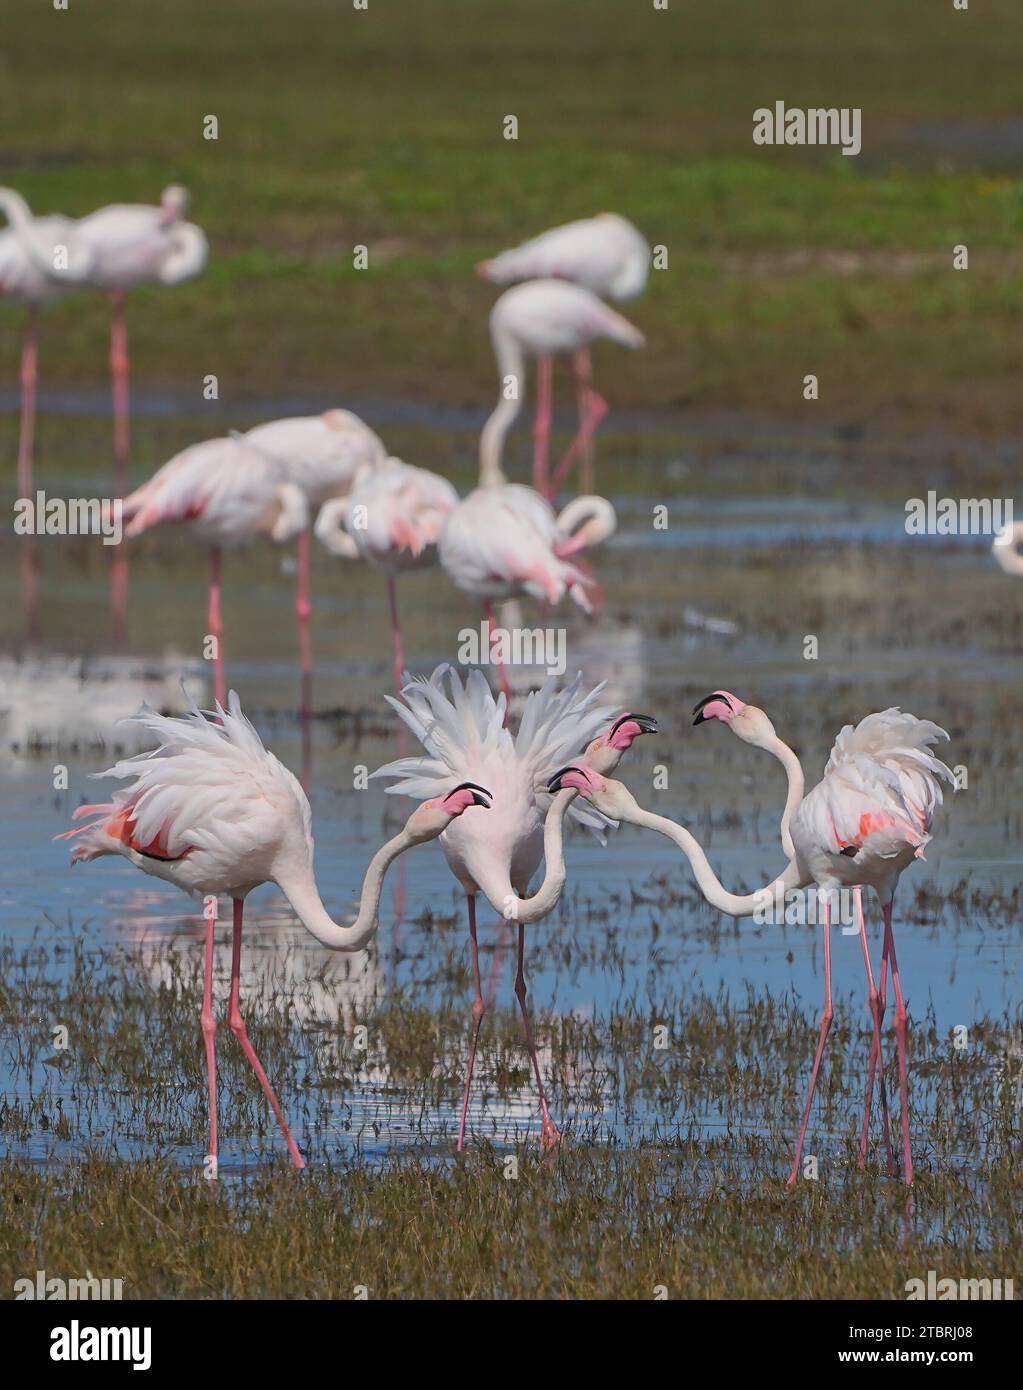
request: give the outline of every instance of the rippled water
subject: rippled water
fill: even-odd
[[[688,712],[697,698],[720,685],[765,706],[813,775],[842,724],[891,703],[935,719],[953,734],[950,762],[967,766],[970,785],[946,807],[928,856],[903,879],[896,919],[900,961],[914,1017],[932,1012],[939,1035],[982,1018],[1018,1017],[1020,1009],[1018,705],[1022,590],[993,566],[983,541],[908,543],[900,501],[852,502],[838,496],[760,497],[752,471],[747,492],[709,493],[688,466],[666,467],[670,528],[651,528],[657,495],[620,497],[621,531],[594,564],[605,595],[599,619],[565,612],[569,671],[607,680],[614,699],[658,716],[662,735],[640,743],[620,774],[646,803],[691,825],[727,885],[753,887],[780,867],[776,825],[785,793],[781,768],[717,727],[690,728]],[[569,886],[563,910],[527,933],[527,966],[532,1002],[541,1015],[603,1018],[622,999],[662,1000],[688,988],[791,996],[815,1012],[822,992],[819,930],[726,922],[695,899],[686,865],[667,841],[626,827],[605,847],[577,834],[568,848]],[[35,944],[49,952],[47,969],[59,976],[71,957],[52,953],[58,943],[141,949],[153,982],[166,975],[173,952],[200,959],[202,931],[195,907],[182,894],[112,858],[69,871],[66,846],[51,839],[96,789],[87,778],[112,760],[100,750],[12,750],[9,735],[0,748],[3,771],[0,936],[15,953]],[[311,789],[321,894],[337,916],[354,901],[368,859],[394,823],[395,805],[377,784],[354,791],[352,770],[394,757],[397,735],[381,694],[389,688],[390,649],[385,590],[379,576],[317,556],[314,580],[316,670]],[[246,908],[245,984],[269,983],[280,1001],[290,1001],[316,1050],[318,1032],[357,1022],[373,1002],[400,995],[428,1007],[453,998],[443,958],[468,949],[463,902],[436,844],[409,854],[390,888],[376,951],[334,958],[304,934],[272,887],[253,893]],[[225,567],[226,647],[230,682],[276,754],[297,771],[302,763],[290,556],[270,547],[229,558]],[[181,667],[200,685],[199,643],[205,627],[206,557],[178,538],[164,534],[133,550],[130,665],[155,671],[171,691]],[[285,1105],[322,1142],[384,1151],[413,1142],[449,1143],[456,1121],[454,1094],[412,1097],[395,1086],[383,1055],[334,1095],[288,1094]],[[55,660],[105,654],[105,557],[78,540],[46,549],[42,653]],[[472,606],[432,571],[400,581],[399,594],[409,665],[423,671],[453,656],[458,628],[479,623]],[[592,1058],[578,1074],[560,1078],[559,1100],[580,1134],[629,1142],[662,1132],[670,1114],[623,1108]],[[492,1056],[484,1050],[475,1131],[502,1143],[536,1127],[531,1086],[486,1086]],[[27,1064],[10,1030],[0,1053],[0,1080],[7,1098],[26,1100],[41,1084],[71,1105],[60,1070]],[[481,913],[481,943],[492,996],[512,1008],[513,953],[494,913]],[[835,991],[860,1024],[866,1012],[858,938],[835,934]],[[9,703],[38,700],[47,671],[30,676],[37,654],[23,652],[21,675],[8,687]],[[2,575],[14,650],[16,575],[8,548]],[[52,1137],[40,1133],[12,1148],[52,1154]],[[654,763],[668,767],[668,790],[651,791]],[[70,789],[54,791],[54,764],[68,765]],[[707,1112],[696,1120],[712,1136],[726,1121]],[[217,963],[223,993],[229,965],[226,935]],[[804,657],[806,635],[819,638],[819,659]],[[105,1112],[101,1086],[92,1097],[99,1130]],[[871,904],[872,937],[879,955],[878,912]],[[425,908],[456,925],[421,922]]]

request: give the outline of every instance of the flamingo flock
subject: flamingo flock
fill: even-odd
[[[213,963],[220,897],[231,901],[232,953],[228,1024],[259,1081],[295,1167],[306,1166],[299,1143],[247,1033],[239,996],[245,898],[257,885],[275,883],[304,927],[326,950],[366,950],[378,930],[384,875],[405,852],[436,838],[465,900],[474,989],[456,1150],[465,1148],[473,1075],[486,1008],[480,970],[476,907],[481,896],[517,934],[516,992],[537,1093],[541,1149],[553,1150],[563,1139],[550,1110],[528,1001],[524,930],[556,911],[568,879],[563,840],[566,819],[601,838],[622,822],[667,838],[682,851],[708,904],[735,917],[765,910],[788,894],[814,890],[823,902],[824,1007],[788,1186],[797,1184],[813,1099],[834,1014],[830,931],[836,893],[852,889],[867,979],[872,1038],[859,1158],[866,1167],[875,1082],[878,1086],[889,1175],[895,1175],[882,1048],[888,974],[895,992],[903,1177],[913,1184],[907,1052],[908,1014],[891,921],[900,876],[924,853],[952,771],[932,751],[946,733],[935,724],[890,707],[841,729],[820,782],[807,793],[801,763],[762,710],[721,689],[697,703],[693,724],[720,722],[737,738],[776,757],[788,778],[778,837],[786,863],[767,886],[749,895],[728,892],[687,827],[644,808],[614,773],[637,738],[658,733],[658,720],[604,701],[604,686],[553,678],[518,700],[502,662],[496,694],[482,672],[442,664],[428,677],[413,677],[398,616],[397,579],[410,570],[433,569],[482,610],[492,632],[497,602],[571,603],[589,615],[600,603],[600,585],[587,559],[618,527],[613,503],[594,492],[594,442],[609,405],[593,386],[591,346],[600,339],[635,351],[645,346],[642,331],[605,301],[636,299],[647,285],[652,253],[642,234],[621,216],[605,214],[555,228],[479,264],[479,276],[502,289],[489,317],[500,392],[480,436],[477,486],[463,498],[443,475],[394,457],[376,432],[346,408],[281,419],[190,444],[132,490],[127,483],[130,448],[126,293],[138,283],[177,284],[201,273],[209,252],[203,231],[184,220],[188,194],[174,184],[155,206],[115,205],[80,219],[34,215],[14,190],[0,189],[8,227],[0,235],[0,291],[28,310],[19,371],[22,403],[16,483],[23,494],[32,489],[40,310],[65,294],[91,286],[110,294],[115,470],[113,488],[130,542],[164,526],[208,550],[210,577],[204,636],[215,672],[213,709],[173,717],[145,708],[130,721],[149,751],[126,756],[102,775],[120,784],[108,800],[78,807],[71,830],[73,864],[113,855],[206,901],[204,992],[199,1022],[207,1068],[210,1153],[215,1173],[219,1150]],[[366,563],[386,580],[391,629],[390,661],[401,756],[376,770],[390,792],[417,803],[398,832],[369,861],[355,920],[340,925],[326,911],[315,882],[312,810],[303,784],[267,749],[228,682],[229,627],[223,617],[224,558],[247,543],[297,544],[296,613],[304,722],[312,710],[311,538],[343,564]],[[531,486],[506,476],[506,441],[526,399],[527,363],[537,361]],[[560,462],[552,468],[554,360],[569,357],[576,392],[577,427]],[[880,902],[885,927],[879,984],[873,973],[861,889],[871,888]],[[121,560],[113,591],[114,632],[124,630],[127,572]],[[23,571],[25,611],[35,622],[35,571]],[[1019,565],[1016,534],[998,558],[1010,572]],[[579,496],[557,500],[578,467]],[[406,733],[423,752],[404,756]]]

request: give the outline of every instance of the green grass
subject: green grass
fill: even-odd
[[[232,1161],[213,1190],[202,1175],[207,1123],[200,1032],[200,953],[160,950],[158,972],[142,946],[121,954],[76,941],[0,953],[0,1046],[15,1083],[0,1111],[0,1136],[10,1153],[0,1172],[0,1289],[40,1268],[72,1278],[85,1271],[125,1280],[125,1297],[353,1297],[361,1284],[373,1298],[506,1297],[652,1298],[660,1285],[673,1297],[902,1298],[906,1281],[934,1267],[945,1277],[1012,1277],[1022,1254],[1017,1216],[1020,1060],[1003,1020],[977,1020],[962,1054],[923,1016],[909,1033],[917,1181],[912,1203],[900,1182],[881,1176],[877,1134],[867,1173],[855,1165],[868,1036],[862,999],[840,1000],[809,1139],[821,1176],[788,1193],[783,1184],[817,1030],[812,1013],[792,998],[674,990],[668,974],[594,1018],[540,1018],[555,1106],[567,1136],[557,1156],[541,1160],[535,1138],[513,1142],[502,1134],[501,1108],[532,1089],[517,1013],[500,1007],[488,1014],[482,1038],[470,1148],[460,1161],[441,1115],[456,1115],[467,1034],[469,984],[460,926],[435,916],[422,921],[433,963],[430,1006],[396,989],[355,1012],[367,1029],[368,1051],[352,1048],[351,1027],[302,1016],[308,986],[263,977],[245,993],[252,1038],[307,1146],[311,1166],[301,1175],[289,1169],[261,1092],[227,1032],[219,1040],[221,1144]],[[561,934],[564,969],[592,945],[591,933]],[[385,1144],[374,1128],[399,1116],[411,1131],[403,1145]],[[71,1046],[53,1054],[52,1021],[66,1025]],[[619,970],[614,938],[607,937],[605,970]],[[657,1023],[669,1030],[666,1049],[651,1045]],[[628,1143],[613,1139],[609,1121],[625,1127]]]
[[[486,406],[494,390],[485,317],[494,292],[471,275],[477,258],[545,226],[610,206],[628,213],[670,257],[633,313],[650,341],[642,355],[601,349],[600,367],[613,402],[666,409],[742,410],[997,432],[1019,427],[1019,235],[1023,214],[1017,152],[994,132],[1017,115],[1011,94],[1023,44],[1023,18],[1009,0],[993,0],[980,14],[906,0],[862,16],[838,1],[738,0],[658,12],[633,0],[529,0],[503,9],[471,0],[373,0],[367,12],[312,0],[282,7],[265,0],[150,6],[103,0],[62,12],[15,0],[0,45],[8,76],[0,96],[0,176],[23,190],[35,207],[81,214],[108,200],[152,199],[170,178],[186,181],[215,251],[208,273],[193,286],[132,297],[137,381],[199,392],[202,375],[216,371],[227,402],[289,394],[348,399],[391,396]],[[865,153],[853,160],[831,151],[757,150],[751,143],[752,109],[780,96],[791,104],[861,105]],[[55,309],[43,366],[47,383],[74,385],[102,380],[104,307],[85,299]],[[17,316],[0,317],[0,353],[14,368]],[[821,377],[821,401],[809,407],[800,397],[803,374]],[[970,271],[951,270],[951,246],[970,246]],[[505,114],[519,116],[518,142],[500,137]],[[352,269],[354,245],[370,247],[370,270]],[[202,140],[204,115],[218,116],[220,139]],[[832,253],[855,255],[839,270]]]

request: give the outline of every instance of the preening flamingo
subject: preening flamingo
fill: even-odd
[[[0,206],[9,224],[0,234],[0,294],[27,309],[20,363],[20,419],[17,476],[18,497],[30,497],[33,493],[33,464],[38,372],[39,309],[81,284],[91,264],[91,256],[75,242],[76,221],[58,214],[35,218],[24,199],[14,189],[0,188]],[[32,543],[26,538],[22,553],[22,597],[29,636],[35,636],[37,603],[35,559]]]
[[[312,514],[329,499],[346,495],[361,468],[378,466],[387,456],[381,439],[356,415],[344,409],[332,409],[315,416],[286,417],[256,426],[240,436],[248,446],[261,452],[282,469],[284,478],[302,489]],[[306,731],[312,710],[312,671],[310,573],[310,529],[307,525],[298,535],[298,582],[296,596],[296,613],[300,637],[303,716]]]
[[[315,523],[316,535],[331,553],[347,558],[363,558],[386,574],[392,635],[395,685],[400,695],[405,664],[397,607],[395,579],[399,573],[437,564],[439,539],[446,522],[458,505],[458,494],[452,485],[440,475],[392,457],[374,467],[363,467],[346,497],[326,501]]]
[[[118,853],[144,872],[202,897],[230,896],[233,901],[233,942],[229,1022],[273,1110],[295,1166],[306,1165],[278,1099],[250,1041],[240,1007],[240,959],[245,896],[264,882],[276,883],[307,930],[326,948],[351,952],[364,949],[377,930],[383,878],[391,862],[409,848],[437,837],[471,806],[488,806],[489,796],[482,787],[447,783],[412,813],[401,832],[382,846],[366,870],[357,919],[347,926],[333,922],[322,903],[314,877],[310,803],[296,778],[266,749],[233,691],[226,708],[218,704],[213,723],[193,705],[189,716],[170,719],[145,708],[135,719],[156,741],[156,750],[121,762],[99,776],[130,780],[109,802],[78,807],[74,819],[92,818],[56,838],[76,838],[71,863]],[[218,1149],[215,1043],[216,1025],[212,1005],[215,914],[206,915],[204,999],[201,1017],[208,1076],[211,1154],[215,1174]]]
[[[999,533],[992,545],[992,552],[1000,567],[1007,573],[1014,576],[1023,576],[1023,554],[1020,549],[1023,544],[1023,522],[1016,522]]]
[[[438,558],[455,587],[483,601],[488,624],[494,626],[493,601],[525,594],[554,605],[567,594],[587,613],[593,610],[586,590],[594,583],[569,558],[609,538],[616,530],[616,515],[610,502],[598,496],[577,497],[556,515],[548,502],[536,490],[516,483],[480,487],[468,495],[452,512],[440,537]],[[508,701],[512,696],[505,665],[499,662],[501,684]]]
[[[463,1148],[468,1104],[479,1030],[485,1009],[481,986],[476,925],[476,898],[481,891],[500,915],[518,926],[518,964],[515,990],[523,1017],[528,1049],[539,1093],[542,1122],[541,1143],[546,1149],[561,1138],[548,1109],[527,1002],[524,968],[524,926],[547,915],[560,899],[566,875],[560,842],[565,812],[599,834],[607,827],[605,818],[572,803],[573,792],[551,803],[545,783],[571,749],[603,773],[611,772],[638,735],[657,731],[655,722],[647,716],[623,713],[597,702],[603,686],[582,694],[580,677],[561,689],[553,677],[527,698],[515,736],[505,726],[505,697],[494,697],[482,673],[473,670],[464,681],[451,666],[440,666],[429,679],[412,680],[402,692],[403,701],[387,698],[429,756],[398,759],[377,770],[372,776],[397,778],[388,792],[429,799],[452,781],[481,781],[491,792],[492,808],[484,826],[467,821],[449,828],[440,839],[449,867],[466,894],[475,988],[472,1031],[457,1146]],[[544,854],[544,881],[533,897],[524,896]]]
[[[221,437],[197,443],[176,455],[123,501],[124,536],[132,539],[155,526],[168,523],[185,524],[196,539],[210,546],[211,566],[208,613],[209,634],[215,639],[215,687],[218,704],[226,702],[221,601],[222,553],[266,534],[279,543],[287,542],[309,526],[308,508],[303,491],[284,478],[281,469],[236,437]]]
[[[482,432],[480,447],[481,479],[486,482],[505,482],[501,462],[506,435],[521,409],[526,390],[526,361],[530,356],[538,359],[537,409],[534,436],[534,486],[546,496],[551,496],[566,478],[577,456],[582,456],[581,491],[593,491],[592,438],[608,410],[607,402],[592,387],[589,347],[594,340],[605,338],[635,350],[645,345],[643,335],[629,321],[608,306],[590,290],[562,279],[532,280],[508,290],[495,302],[490,317],[490,331],[500,379],[500,397]],[[580,426],[552,481],[549,464],[552,399],[552,358],[563,353],[573,353]]]
[[[890,962],[897,1003],[896,1030],[899,1058],[901,1108],[906,1183],[912,1185],[906,1049],[907,1013],[892,933],[892,902],[899,877],[929,842],[934,813],[942,801],[941,780],[955,781],[949,768],[929,751],[946,733],[936,725],[893,708],[867,716],[855,727],[848,725],[839,733],[821,781],[799,802],[788,823],[795,855],[782,873],[765,888],[744,896],[728,893],[719,882],[696,839],[683,826],[640,808],[626,787],[583,767],[569,768],[550,782],[551,790],[574,786],[604,815],[658,831],[672,839],[689,858],[699,887],[711,904],[736,917],[775,908],[788,892],[816,884],[824,906],[825,1003],[807,1100],[788,1185],[797,1181],[815,1086],[833,1016],[831,985],[830,907],[833,895],[843,887],[873,887],[881,902],[885,921],[885,956]],[[753,709],[752,723],[768,738],[775,732],[763,712],[737,702],[725,692],[716,692],[697,706],[697,714],[730,722]],[[874,1047],[879,1047],[879,1021],[875,993],[872,1009],[875,1019]]]
[[[618,214],[605,213],[555,227],[478,265],[477,270],[482,277],[498,285],[509,285],[518,281],[553,278],[573,281],[603,298],[630,300],[641,294],[646,285],[650,267],[651,254],[649,244],[634,225]]]

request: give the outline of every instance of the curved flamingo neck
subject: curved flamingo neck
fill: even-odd
[[[641,827],[651,829],[671,839],[682,851],[689,861],[698,885],[706,900],[721,911],[737,917],[747,916],[772,904],[777,897],[790,889],[806,885],[809,881],[800,871],[794,861],[789,863],[783,872],[768,884],[751,894],[737,895],[726,890],[712,869],[700,844],[689,831],[669,818],[657,815],[637,807],[635,811],[627,812],[623,818]]]
[[[353,923],[343,926],[335,922],[326,911],[316,885],[311,864],[307,864],[290,873],[282,873],[275,880],[305,927],[321,944],[330,949],[352,952],[366,948],[379,926],[379,909],[384,879],[390,864],[406,850],[419,841],[414,840],[404,828],[400,833],[382,846],[373,857],[364,876],[358,915]]]
[[[480,441],[480,467],[479,482],[482,487],[504,484],[507,480],[502,468],[502,461],[504,445],[509,429],[521,410],[525,391],[525,358],[519,343],[510,334],[499,332],[493,334],[493,342],[500,380],[500,395],[497,405],[484,424]],[[514,377],[516,389],[513,397],[505,396],[507,377]]]
[[[805,787],[805,776],[799,759],[793,750],[775,735],[760,745],[782,763],[787,775],[787,794],[780,825],[780,831],[783,851],[790,859],[794,857],[795,852],[790,830],[791,819],[803,799]]]
[[[565,885],[566,873],[563,852],[563,824],[568,807],[579,793],[574,789],[566,788],[556,794],[546,816],[544,827],[544,879],[534,895],[521,899],[512,888],[509,868],[505,865],[484,866],[476,876],[479,886],[495,909],[507,920],[523,924],[535,922],[549,914],[559,901]]]

